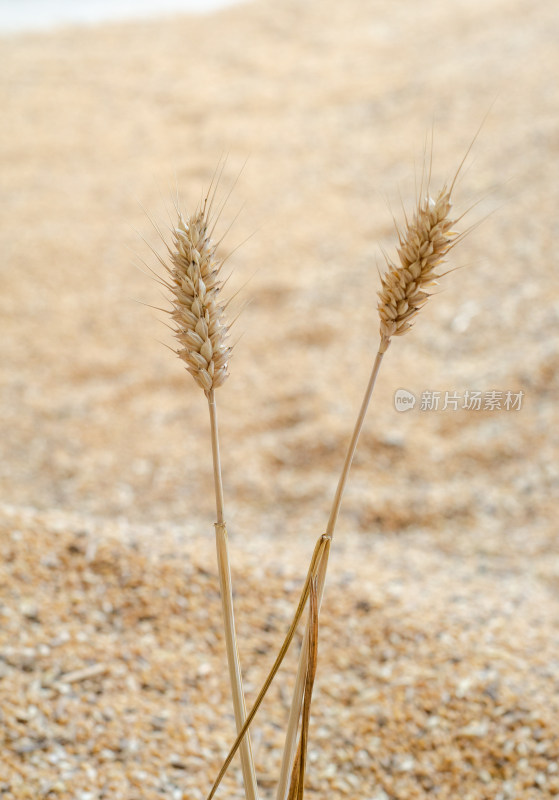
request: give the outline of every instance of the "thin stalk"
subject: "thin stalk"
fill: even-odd
[[[305,607],[312,581],[316,578],[318,566],[322,561],[323,551],[329,547],[330,541],[325,535],[321,535],[316,543],[296,611],[281,648],[245,722],[220,769],[206,800],[212,800],[227,770],[259,708],[273,680],[279,669],[292,640]]]
[[[223,487],[221,472],[221,464],[218,429],[217,414],[217,409],[215,399],[215,393],[213,389],[207,393],[209,407],[211,440],[212,448],[214,482],[216,506],[217,524],[224,524],[224,510]]]
[[[309,626],[308,623],[301,649],[298,669],[289,716],[280,774],[276,796],[276,800],[288,800],[289,782],[296,749],[298,730],[308,665],[309,641]],[[377,353],[346,455],[334,498],[325,535],[332,540],[341,504],[343,494],[369,404],[386,347],[383,341]],[[320,608],[323,596],[330,547],[323,551],[318,570],[318,608]]]
[[[302,715],[301,731],[297,755],[294,762],[289,791],[288,800],[303,800],[308,740],[312,695],[317,666],[318,644],[318,613],[317,578],[314,578],[311,584],[309,596],[309,644],[308,659],[309,663],[305,681]]]
[[[209,407],[217,521],[215,525],[217,558],[226,648],[236,727],[238,733],[244,727],[246,716],[246,709],[242,683],[242,677],[235,630],[231,574],[228,549],[228,539],[224,516],[223,487],[222,482],[216,405],[213,388],[207,394]],[[240,753],[246,800],[258,800],[258,789],[250,740],[247,732],[240,745]]]
[[[327,535],[333,538],[335,526],[338,518],[342,497],[354,456],[359,438],[363,425],[383,357],[384,353],[379,350],[375,359],[369,380],[348,448],[336,491],[326,531]]]

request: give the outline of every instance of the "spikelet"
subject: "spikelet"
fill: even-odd
[[[205,201],[196,213],[186,220],[179,212],[171,253],[171,265],[167,268],[172,280],[169,286],[173,295],[171,316],[175,323],[174,332],[180,346],[176,351],[198,384],[207,393],[222,385],[228,376],[228,362],[232,349],[226,345],[228,329],[224,323],[224,308],[218,300],[223,283],[219,276],[223,262],[216,254],[217,245],[211,240],[208,228],[207,205]]]
[[[387,351],[392,336],[404,335],[411,327],[413,319],[430,296],[426,289],[436,284],[441,275],[436,270],[443,261],[454,244],[456,233],[451,230],[454,223],[450,216],[452,206],[451,191],[445,185],[435,200],[427,196],[419,200],[417,209],[411,222],[407,222],[404,234],[399,233],[398,264],[387,258],[387,270],[381,278],[382,287],[378,294],[380,299],[378,306],[380,320],[381,352]]]

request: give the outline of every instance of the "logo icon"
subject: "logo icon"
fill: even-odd
[[[406,389],[401,388],[396,391],[394,397],[394,407],[399,412],[403,412],[408,411],[414,408],[416,401],[416,397]]]

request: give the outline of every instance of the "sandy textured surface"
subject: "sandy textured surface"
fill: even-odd
[[[468,267],[449,276],[408,337],[395,341],[385,360],[339,521],[324,612],[312,730],[308,796],[400,800],[431,797],[483,800],[538,800],[559,794],[557,498],[558,494],[559,280],[556,263],[559,196],[559,15],[554,0],[397,3],[362,0],[311,2],[250,3],[203,18],[79,29],[1,39],[1,402],[0,726],[3,736],[0,795],[7,798],[202,798],[225,750],[231,733],[212,548],[213,500],[207,414],[203,394],[159,340],[171,343],[155,312],[136,302],[162,305],[158,287],[134,267],[162,246],[143,209],[164,227],[176,183],[185,209],[194,207],[222,154],[229,154],[222,183],[225,192],[249,159],[222,216],[221,232],[243,208],[224,244],[224,253],[251,236],[232,256],[231,292],[241,288],[231,378],[218,394],[226,501],[237,593],[239,630],[249,698],[255,694],[284,629],[315,540],[325,525],[344,450],[377,345],[376,291],[381,247],[395,249],[391,211],[412,203],[426,135],[434,119],[434,188],[454,172],[484,115],[490,110],[455,196],[459,211],[481,201],[463,224],[489,217],[455,252],[453,265]],[[264,709],[253,733],[264,797],[272,797],[290,680],[286,675]],[[445,392],[524,392],[521,410],[442,410]],[[392,398],[399,387],[419,397],[415,410],[398,414]],[[440,410],[419,410],[424,391],[441,391]],[[235,767],[221,796],[242,797]]]

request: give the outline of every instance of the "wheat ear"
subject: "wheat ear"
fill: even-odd
[[[412,221],[408,223],[404,232],[399,234],[398,263],[387,258],[387,269],[381,280],[378,308],[380,318],[381,352],[387,351],[392,337],[405,334],[412,326],[413,320],[430,296],[428,289],[435,285],[441,276],[437,271],[456,241],[456,232],[452,231],[454,221],[450,214],[452,208],[451,191],[445,186],[434,200],[429,195],[420,200]]]
[[[184,361],[189,372],[206,394],[209,410],[217,520],[215,526],[217,558],[226,649],[237,733],[242,730],[246,719],[246,710],[234,620],[233,601],[227,532],[224,517],[224,505],[215,391],[226,380],[231,349],[227,344],[228,329],[224,321],[224,307],[219,300],[223,282],[219,274],[223,263],[217,254],[217,245],[211,240],[209,219],[212,203],[208,194],[197,212],[186,220],[179,212],[177,225],[174,231],[174,248],[170,249],[171,265],[165,265],[171,281],[166,283],[172,294],[172,310],[169,314],[175,323],[174,332],[179,344],[177,355]],[[258,800],[258,790],[250,739],[248,733],[239,745],[246,800]]]
[[[418,198],[415,214],[403,233],[398,230],[399,242],[398,254],[400,264],[387,259],[387,269],[381,280],[378,308],[380,319],[380,344],[346,455],[333,502],[325,535],[332,539],[339,513],[342,497],[381,363],[393,336],[405,334],[411,327],[412,320],[430,296],[426,289],[434,285],[441,276],[437,270],[457,240],[452,228],[454,223],[450,216],[452,206],[451,195],[459,169],[448,189],[445,185],[435,200],[428,195]],[[305,635],[301,649],[297,674],[289,716],[276,800],[287,800],[295,755],[297,736],[306,681],[309,670],[309,623]],[[323,551],[318,570],[318,609],[323,597],[330,547]]]

